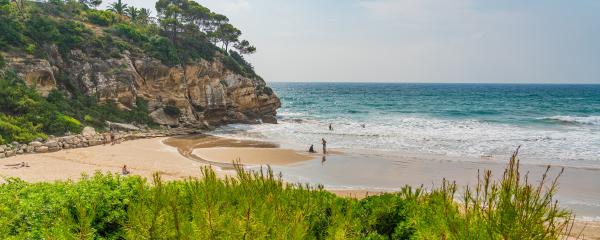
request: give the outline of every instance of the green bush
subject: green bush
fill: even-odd
[[[19,142],[30,142],[37,138],[41,138],[45,139],[48,137],[41,131],[42,125],[35,125],[31,122],[21,117],[13,117],[0,113],[0,137],[3,139],[1,143],[9,143],[14,141]]]
[[[87,15],[86,15],[89,22],[97,25],[104,26],[108,26],[114,23],[117,17],[115,14],[109,11],[103,10],[96,10],[90,9],[92,10],[87,11]]]
[[[242,67],[235,59],[230,56],[226,55],[225,54],[222,58],[223,65],[228,69],[238,74],[244,74],[243,68]]]
[[[148,37],[139,29],[134,26],[130,24],[122,23],[115,25],[114,28],[117,34],[121,36],[129,39],[135,42],[146,42],[148,41]]]
[[[34,14],[26,21],[27,27],[25,30],[25,34],[39,45],[42,45],[46,43],[53,43],[60,40],[60,34],[58,27],[59,23],[53,20],[47,16],[39,14]]]
[[[150,53],[150,55],[160,60],[164,64],[169,66],[173,66],[178,65],[180,61],[174,44],[168,39],[164,37],[158,36],[152,36],[144,46],[146,50]]]
[[[6,62],[2,54],[0,52],[0,70],[1,70],[6,66]]]
[[[26,40],[22,33],[25,27],[22,22],[16,20],[16,15],[18,14],[10,3],[0,3],[0,49],[8,49],[22,46],[26,41]]]
[[[81,49],[86,39],[92,38],[92,34],[90,30],[85,27],[85,25],[80,22],[75,21],[71,20],[65,20],[60,23],[58,27],[61,37],[58,43],[59,47],[64,54],[68,50],[80,48]]]

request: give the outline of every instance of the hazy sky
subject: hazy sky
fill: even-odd
[[[495,0],[245,0],[199,0],[198,2],[214,11],[227,15],[233,24],[244,32],[242,37],[251,41],[258,49],[257,53],[248,57],[260,75],[268,81],[416,82],[499,82],[600,83],[600,0]],[[127,4],[154,9],[154,0],[124,0]]]

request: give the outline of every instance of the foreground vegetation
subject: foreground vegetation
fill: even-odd
[[[568,231],[572,218],[571,213],[560,208],[552,197],[556,190],[556,178],[551,182],[545,174],[540,184],[532,185],[519,171],[519,164],[515,153],[500,181],[493,181],[490,173],[486,172],[477,185],[458,194],[456,185],[445,181],[441,187],[430,191],[405,187],[399,192],[368,197],[361,200],[338,197],[320,187],[284,183],[270,171],[247,172],[238,167],[237,177],[221,179],[209,168],[202,169],[203,178],[166,182],[156,175],[151,184],[140,178],[98,173],[77,182],[40,183],[32,184],[16,179],[10,179],[0,187],[0,238],[5,239],[558,239]]]

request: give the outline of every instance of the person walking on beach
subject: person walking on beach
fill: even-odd
[[[326,147],[327,141],[323,138],[322,137],[323,152],[323,154],[327,154],[327,150]]]
[[[333,128],[331,122],[329,125],[329,130],[332,131],[333,131]]]

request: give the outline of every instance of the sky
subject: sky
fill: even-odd
[[[256,72],[267,81],[280,82],[429,82],[534,83],[600,83],[600,0],[495,0],[252,0],[197,0],[203,5],[214,11],[228,16],[231,22],[243,32],[242,38],[251,41],[259,50],[248,58],[255,67]],[[154,0],[123,0],[127,4],[154,9]]]

